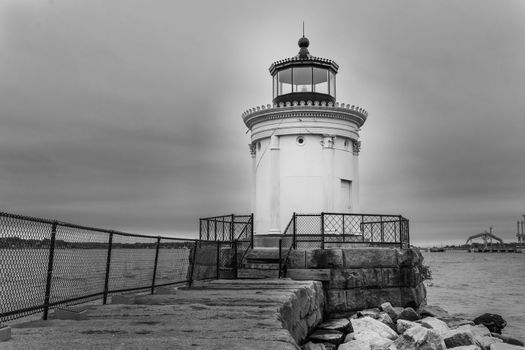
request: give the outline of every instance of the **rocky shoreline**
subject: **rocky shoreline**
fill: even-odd
[[[431,350],[453,349],[460,350],[525,350],[524,344],[521,340],[501,335],[501,330],[506,326],[506,322],[499,315],[485,314],[473,320],[463,319],[450,314],[445,310],[436,306],[424,306],[417,310],[410,308],[393,307],[388,301],[377,308],[358,311],[347,318],[330,319],[318,325],[314,331],[310,334],[302,348],[304,350],[410,350],[414,349]]]

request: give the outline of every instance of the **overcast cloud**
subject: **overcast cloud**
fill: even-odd
[[[338,101],[365,107],[370,117],[362,129],[360,164],[362,210],[366,212],[402,214],[411,219],[411,236],[415,244],[459,243],[491,226],[505,241],[515,240],[516,222],[525,212],[525,1],[500,1],[243,1],[23,0],[0,1],[0,196],[1,210],[135,232],[189,235],[196,233],[198,216],[250,212],[250,174],[249,137],[240,115],[246,109],[271,102],[271,80],[267,69],[273,61],[295,55],[304,19],[312,55],[333,59],[341,66],[338,76]]]

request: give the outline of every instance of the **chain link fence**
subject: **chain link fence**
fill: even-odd
[[[105,304],[109,295],[134,291],[154,291],[155,287],[167,285],[188,283],[188,269],[191,255],[195,245],[195,240],[139,235],[76,225],[68,223],[11,214],[0,213],[0,323],[41,312],[46,320],[49,310],[59,306],[64,307],[99,299]]]

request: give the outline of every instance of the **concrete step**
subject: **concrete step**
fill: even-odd
[[[245,257],[246,261],[256,262],[260,261],[261,262],[278,262],[279,260],[279,249],[271,248],[257,248],[250,251],[249,251]]]
[[[277,278],[279,277],[279,273],[278,269],[274,270],[268,270],[248,269],[239,269],[238,272],[238,278],[247,279],[256,279],[273,278]]]
[[[279,268],[279,263],[254,263],[248,262],[243,264],[243,268],[248,269],[271,270],[278,270]]]

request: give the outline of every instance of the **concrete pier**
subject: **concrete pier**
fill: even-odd
[[[197,284],[193,289],[179,289],[173,294],[143,295],[120,299],[121,304],[90,306],[85,320],[62,320],[56,319],[32,321],[12,325],[12,339],[0,344],[0,349],[138,349],[269,349],[278,350],[299,349],[295,341],[301,338],[322,319],[324,296],[320,282],[279,279],[273,280],[219,280]]]

